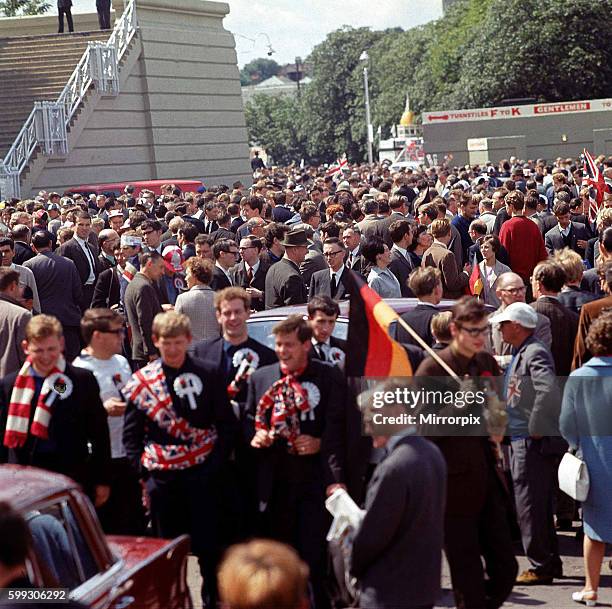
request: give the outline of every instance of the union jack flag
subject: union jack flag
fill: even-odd
[[[329,167],[325,175],[328,176],[334,176],[344,168],[348,163],[347,157],[345,153],[342,158],[338,158],[335,164]]]
[[[602,173],[597,164],[591,155],[585,148],[583,154],[583,169],[585,176],[584,180],[587,185],[594,189],[595,193],[595,198],[590,198],[590,202],[588,216],[590,222],[594,222],[600,209],[604,206],[604,193],[608,190]]]

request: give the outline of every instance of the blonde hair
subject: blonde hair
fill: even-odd
[[[566,247],[559,251],[555,252],[553,259],[556,262],[562,267],[566,275],[566,283],[574,284],[579,282],[582,276],[584,269],[582,258],[577,252]]]
[[[186,315],[172,311],[158,313],[153,320],[152,329],[152,334],[158,338],[173,338],[185,335],[192,336],[191,324],[190,320]]]
[[[434,238],[438,238],[447,236],[451,232],[450,223],[448,219],[445,218],[441,219],[437,219],[432,222],[429,228],[429,232],[431,233]]]
[[[25,339],[29,342],[33,340],[43,340],[52,336],[59,338],[63,337],[63,332],[62,325],[56,317],[49,315],[42,314],[34,317],[30,320],[26,326],[25,333]]]
[[[218,581],[220,596],[224,605],[230,609],[300,609],[305,603],[308,575],[308,568],[293,549],[278,542],[267,540],[254,540],[247,543],[234,546],[228,550],[218,572]]]
[[[437,341],[441,343],[450,343],[452,339],[452,336],[450,332],[450,324],[452,320],[452,311],[445,311],[435,314],[432,318],[430,324],[432,334]]]

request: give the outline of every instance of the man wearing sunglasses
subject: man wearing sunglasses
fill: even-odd
[[[328,296],[337,301],[349,298],[343,280],[346,268],[344,264],[344,260],[346,253],[346,249],[341,240],[337,237],[332,237],[325,240],[323,247],[323,255],[329,268],[317,271],[311,277],[309,293],[309,300],[316,296]]]
[[[109,534],[140,535],[145,531],[141,503],[141,493],[139,481],[129,465],[122,439],[126,405],[120,391],[132,374],[128,361],[121,355],[124,332],[124,322],[122,316],[117,312],[107,308],[95,308],[86,310],[81,321],[81,332],[87,345],[72,364],[86,369],[94,374],[100,389],[100,398],[108,416],[111,447],[111,473],[109,501],[98,511],[104,531]]]
[[[439,436],[431,438],[441,450],[446,460],[448,471],[444,540],[445,550],[450,569],[453,590],[457,606],[470,607],[500,607],[512,591],[518,569],[508,523],[511,506],[511,499],[504,480],[496,465],[496,447],[488,436],[456,435],[450,436]],[[499,376],[499,369],[492,355],[486,351],[489,330],[485,305],[472,297],[464,296],[453,307],[450,327],[452,342],[448,347],[438,352],[441,359],[461,378]],[[420,377],[441,377],[449,374],[429,356],[420,364],[415,374]]]

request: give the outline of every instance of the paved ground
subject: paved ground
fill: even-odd
[[[504,608],[530,607],[537,609],[575,609],[582,606],[571,601],[571,592],[582,589],[583,583],[582,543],[576,541],[574,533],[559,533],[560,546],[564,567],[564,579],[555,580],[553,584],[548,586],[516,586]],[[606,558],[602,571],[601,587],[599,593],[599,606],[612,607],[612,574]],[[200,579],[197,561],[191,556],[189,566],[188,579],[196,609],[202,608],[200,597]],[[436,606],[440,608],[454,607],[447,568],[445,564],[443,579],[443,595]],[[520,572],[528,567],[527,560],[522,556],[518,556]]]

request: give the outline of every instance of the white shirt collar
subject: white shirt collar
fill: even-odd
[[[355,257],[357,257],[359,254],[360,245],[359,245],[354,249],[349,253]]]
[[[248,273],[249,269],[252,271],[253,275],[255,275],[260,265],[260,261],[258,260],[251,268],[245,261],[245,267]]]
[[[402,248],[396,244],[393,244],[392,249],[397,251],[405,258],[407,258],[407,249]]]
[[[220,265],[218,261],[216,261],[215,264],[215,266],[221,270],[225,274],[227,278],[231,280],[229,273]]]
[[[330,278],[335,275],[337,280],[339,279],[342,274],[344,270],[345,266],[343,263],[340,268],[336,271],[333,271],[330,266],[330,269],[329,267],[330,274]]]

